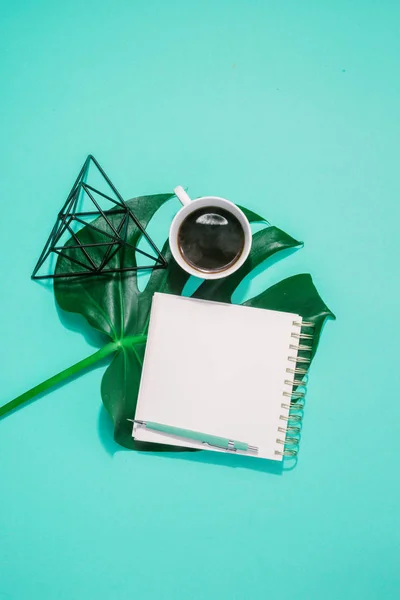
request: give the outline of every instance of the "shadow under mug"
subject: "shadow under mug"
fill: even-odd
[[[205,196],[192,200],[180,185],[173,190],[183,206],[176,215],[171,224],[169,235],[169,242],[172,255],[181,268],[191,275],[204,279],[218,279],[226,277],[237,271],[243,265],[249,254],[252,242],[252,234],[249,221],[244,214],[235,204],[224,198],[213,196]],[[243,231],[244,237],[244,242],[241,252],[234,262],[230,264],[225,268],[216,270],[203,270],[197,268],[186,260],[181,251],[179,245],[179,232],[182,224],[190,214],[205,207],[209,208],[222,209],[231,213],[238,221]]]

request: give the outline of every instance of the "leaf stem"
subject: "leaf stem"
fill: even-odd
[[[148,336],[128,336],[118,341],[109,343],[94,353],[34,387],[2,406],[0,408],[0,419],[4,416],[35,397],[40,394],[63,381],[90,367],[111,354],[119,350],[123,347],[145,342]]]

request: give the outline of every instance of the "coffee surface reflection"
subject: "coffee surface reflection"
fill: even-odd
[[[235,215],[224,209],[213,206],[209,206],[197,210],[190,213],[180,226],[178,237],[179,249],[185,261],[193,267],[201,271],[209,272],[214,271],[220,271],[228,268],[238,260],[243,250],[245,238],[243,228]]]

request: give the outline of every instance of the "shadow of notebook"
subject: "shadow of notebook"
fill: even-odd
[[[149,330],[135,419],[154,422],[245,442],[258,447],[257,457],[282,461],[289,410],[290,397],[297,355],[295,337],[301,333],[301,317],[293,314],[156,293],[153,299]],[[154,431],[136,424],[133,428],[133,435],[137,440],[225,452],[229,450],[205,446],[201,443]],[[248,454],[237,450],[238,454]]]

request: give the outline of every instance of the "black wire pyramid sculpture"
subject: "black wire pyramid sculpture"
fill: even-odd
[[[64,277],[89,276],[141,270],[166,268],[167,262],[157,247],[94,157],[89,154],[62,208],[58,214],[56,222],[32,274],[32,279],[42,279]],[[140,238],[146,241],[148,252],[129,242],[129,235],[137,228],[141,233]],[[143,255],[150,264],[138,265],[136,261],[136,253]],[[51,267],[51,260],[60,256],[66,260],[58,261],[56,273]],[[89,169],[94,175],[95,184],[88,182]],[[84,235],[79,232],[85,227]]]

